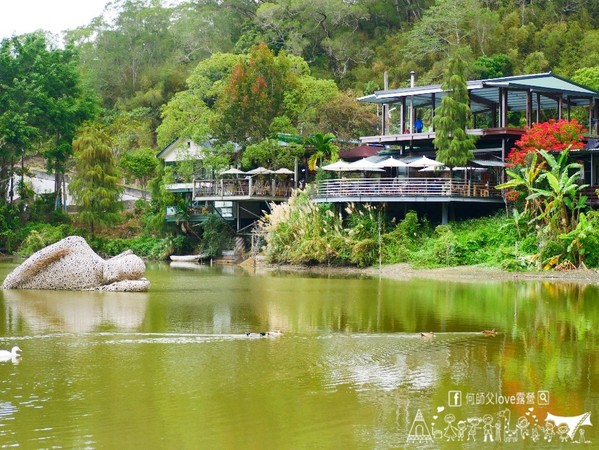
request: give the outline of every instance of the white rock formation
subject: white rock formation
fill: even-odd
[[[2,285],[2,289],[40,289],[63,290],[96,290],[119,291],[148,291],[150,282],[144,277],[145,273],[145,265],[143,260],[129,251],[123,253],[110,259],[105,260],[95,253],[83,238],[78,236],[70,236],[35,253],[8,275]]]

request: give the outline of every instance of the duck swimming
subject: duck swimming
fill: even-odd
[[[279,337],[283,335],[282,331],[276,330],[274,331],[263,332],[257,333],[248,332],[247,331],[246,336],[251,338],[268,337]]]
[[[21,356],[18,352],[22,351],[18,346],[14,346],[11,351],[5,350],[0,350],[0,361],[5,361],[16,358]]]
[[[496,330],[494,329],[490,329],[492,330],[483,330],[481,333],[484,335],[491,336],[495,336],[496,334]]]
[[[430,331],[432,332],[422,332],[420,333],[421,337],[430,339],[434,337],[434,332]]]
[[[266,335],[266,333],[265,332],[255,333],[247,332],[246,335],[248,337],[256,338],[257,337],[265,337]]]

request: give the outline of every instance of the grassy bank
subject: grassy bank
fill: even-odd
[[[434,226],[424,217],[418,217],[415,212],[408,212],[403,220],[398,223],[387,220],[383,211],[367,206],[350,205],[345,211],[335,212],[333,206],[313,203],[307,194],[298,192],[285,204],[274,206],[271,213],[262,221],[261,228],[265,236],[264,253],[270,263],[281,264],[322,265],[366,267],[381,264],[406,263],[415,268],[429,268],[463,266],[493,267],[511,271],[540,269],[546,266],[546,261],[558,254],[566,256],[570,240],[548,241],[543,232],[501,213],[496,216],[463,221]],[[599,251],[594,243],[599,242],[599,221],[594,213],[589,213],[590,225],[581,244],[587,247],[584,252],[588,267],[596,267],[599,260]]]

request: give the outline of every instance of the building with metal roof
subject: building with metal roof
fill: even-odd
[[[467,133],[479,136],[476,153],[499,153],[503,159],[516,140],[524,133],[526,128],[549,119],[570,119],[575,108],[583,109],[585,118],[582,122],[593,136],[598,134],[597,121],[599,114],[599,92],[548,72],[538,74],[513,76],[490,79],[468,81],[467,86],[473,118],[473,126]],[[359,98],[357,101],[381,105],[381,118],[380,135],[360,137],[362,144],[380,144],[397,147],[402,154],[407,151],[434,151],[432,141],[435,136],[433,122],[435,111],[447,94],[440,85],[416,86],[413,80],[411,87],[384,90]],[[417,118],[422,118],[427,126],[419,133],[413,125]]]

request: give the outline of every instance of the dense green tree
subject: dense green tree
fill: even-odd
[[[479,78],[484,79],[503,77],[513,75],[513,63],[510,57],[504,54],[497,54],[490,56],[482,56],[476,59],[474,66],[474,70]]]
[[[203,0],[201,1],[185,1],[174,6],[172,16],[172,23],[170,30],[174,38],[174,59],[177,64],[191,65],[208,58],[217,52],[231,52],[240,32],[238,24],[244,23],[233,8],[223,8],[223,2],[216,0]]]
[[[122,153],[134,149],[145,148],[154,146],[154,135],[152,113],[149,108],[137,108],[131,111],[117,110],[110,114],[105,114],[103,118],[106,125],[106,130],[112,138],[114,156],[119,158]]]
[[[267,139],[259,143],[248,146],[245,150],[242,157],[242,166],[249,168],[260,166],[272,169],[287,168],[293,168],[295,160],[301,158],[304,153],[304,147],[298,144],[288,144],[282,145],[279,141],[272,139]]]
[[[159,147],[164,147],[177,138],[189,138],[199,143],[212,136],[212,127],[216,120],[216,114],[213,108],[218,100],[222,95],[224,87],[234,67],[240,61],[241,57],[237,55],[218,53],[199,63],[187,80],[188,89],[178,93],[161,110],[162,122],[157,129],[157,138]]]
[[[175,39],[170,30],[173,10],[162,5],[160,0],[117,0],[108,4],[103,16],[97,18],[88,25],[70,34],[70,39],[80,47],[83,72],[86,78],[101,96],[106,106],[113,107],[117,105],[129,107],[147,106],[157,110],[171,95],[182,87],[187,74],[171,62],[175,52]]]
[[[436,151],[436,158],[450,168],[465,165],[469,159],[473,158],[473,151],[475,147],[475,138],[465,132],[471,121],[471,113],[468,101],[468,94],[464,72],[464,64],[459,54],[455,54],[451,59],[447,68],[445,80],[442,87],[447,93],[443,98],[440,106],[436,108],[434,122],[436,136],[433,141]]]
[[[119,213],[122,209],[122,202],[120,198],[123,189],[119,186],[119,174],[116,161],[112,152],[110,137],[100,128],[96,125],[89,125],[82,129],[73,143],[76,159],[74,173],[70,184],[70,188],[77,206],[80,219],[89,226],[92,235],[98,227],[116,223],[119,218]]]
[[[340,92],[333,98],[320,106],[317,111],[317,119],[316,124],[313,129],[307,131],[322,130],[328,130],[336,136],[338,140],[349,141],[354,140],[360,136],[366,136],[375,134],[376,129],[378,122],[376,111],[372,105],[362,103],[355,101],[358,96],[356,92],[349,90],[348,91]]]
[[[237,64],[233,70],[217,106],[220,114],[218,125],[214,131],[223,142],[228,140],[244,145],[259,142],[268,137],[271,119],[285,114],[284,102],[286,90],[293,88],[297,83],[297,76],[284,52],[276,56],[264,43],[253,48],[248,59]]]
[[[362,32],[362,27],[369,19],[368,9],[363,1],[348,2],[340,0],[320,0],[309,2],[298,0],[282,0],[275,2],[262,2],[256,12],[256,21],[262,32],[261,37],[270,47],[276,50],[283,49],[288,52],[301,56],[307,60],[318,61],[338,79],[344,78],[351,67],[365,63],[372,57],[373,52],[366,33]]]
[[[195,142],[201,143],[209,137],[211,133],[211,125],[215,114],[190,90],[186,90],[178,93],[173,97],[169,103],[164,106],[161,113],[163,120],[157,129],[158,146],[163,148],[178,138],[191,139]]]
[[[119,164],[125,175],[128,180],[137,180],[144,192],[144,198],[146,197],[145,192],[149,181],[157,175],[158,162],[155,156],[155,152],[149,148],[140,148],[135,150],[123,153],[119,160]]]
[[[34,117],[40,113],[36,106],[35,89],[27,78],[26,69],[23,64],[20,51],[22,44],[17,38],[2,41],[0,48],[0,205],[8,199],[12,201],[14,194],[13,178],[14,168],[18,158],[23,157],[25,152],[36,138],[41,134]]]
[[[576,71],[572,78],[572,80],[578,83],[589,87],[599,92],[599,65],[592,67],[587,67]]]
[[[483,7],[479,0],[436,0],[434,5],[427,9],[423,17],[410,32],[409,39],[404,50],[405,56],[420,59],[443,56],[447,57],[453,53],[456,48],[467,46],[484,54],[489,48],[489,40],[493,35],[500,21],[497,13]]]
[[[72,151],[72,140],[79,124],[95,115],[97,109],[95,97],[82,89],[77,65],[78,61],[75,49],[71,45],[61,49],[52,47],[41,32],[8,39],[2,42],[0,61],[0,103],[5,105],[0,112],[0,142],[4,142],[7,151],[5,157],[13,161],[16,156],[23,156],[35,144],[46,159],[49,171],[55,173],[56,206],[63,206],[63,179]],[[3,163],[0,172],[6,167]]]

